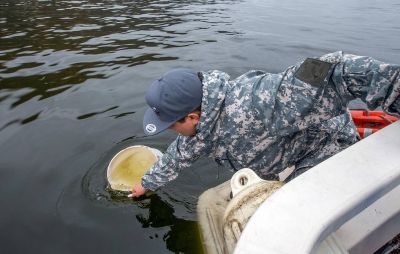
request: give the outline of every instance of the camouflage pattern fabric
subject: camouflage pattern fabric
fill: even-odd
[[[233,80],[226,73],[214,70],[203,73],[203,89],[202,110],[196,136],[190,137],[179,136],[168,148],[163,157],[151,167],[142,179],[143,188],[154,190],[175,179],[181,170],[188,167],[201,156],[210,156],[218,163],[234,170],[249,167],[264,179],[278,179],[278,174],[287,167],[295,166],[296,170],[295,175],[301,173],[354,143],[358,140],[358,135],[347,108],[348,102],[356,98],[361,98],[371,110],[379,106],[389,114],[400,116],[400,66],[387,64],[371,58],[335,52],[315,59],[321,67],[315,76],[312,68],[320,68],[309,64],[312,59],[301,62],[287,69],[283,73],[274,74],[254,70],[248,72]],[[311,70],[311,76],[306,74]],[[324,76],[318,76],[320,72]]]

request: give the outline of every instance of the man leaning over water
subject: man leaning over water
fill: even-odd
[[[177,69],[166,73],[151,85],[145,98],[150,108],[146,111],[143,122],[146,135],[154,135],[169,128],[180,133],[164,154],[147,172],[142,179],[142,183],[133,187],[133,197],[139,197],[148,190],[155,190],[176,178],[181,170],[188,167],[201,156],[210,156],[218,163],[234,170],[249,167],[264,179],[277,180],[279,173],[288,167],[295,166],[294,177],[358,141],[358,135],[347,107],[350,100],[361,98],[371,110],[379,106],[387,113],[400,116],[400,66],[383,63],[372,58],[335,52],[318,58],[309,58],[277,74],[273,74],[262,71],[250,71],[233,80],[226,73],[219,71],[196,72],[188,69]]]

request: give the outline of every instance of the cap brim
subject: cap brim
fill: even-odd
[[[171,122],[167,122],[161,121],[155,112],[150,108],[148,108],[145,113],[144,115],[143,122],[143,127],[144,131],[147,136],[155,135],[165,130],[171,126],[176,121]]]

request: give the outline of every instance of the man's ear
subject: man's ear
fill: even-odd
[[[192,112],[188,114],[187,117],[189,117],[191,119],[195,120],[199,120],[200,118],[200,114],[197,112]]]

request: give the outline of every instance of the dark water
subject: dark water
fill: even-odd
[[[208,160],[202,160],[192,168],[183,172],[178,179],[149,198],[133,201],[107,190],[104,177],[107,164],[116,152],[130,145],[143,144],[165,150],[174,137],[174,133],[165,133],[155,137],[143,138],[141,120],[146,107],[143,97],[150,82],[163,72],[176,67],[189,67],[199,70],[218,69],[226,71],[234,77],[250,69],[262,69],[275,73],[305,57],[319,55],[337,50],[371,56],[387,62],[400,63],[400,3],[396,0],[351,0],[321,1],[273,0],[257,1],[253,0],[233,1],[214,0],[136,1],[109,0],[69,1],[32,1],[0,0],[0,7],[0,229],[1,253],[166,253],[170,252],[197,253],[201,251],[197,235],[195,207],[198,195],[207,188],[216,185],[231,175]]]

